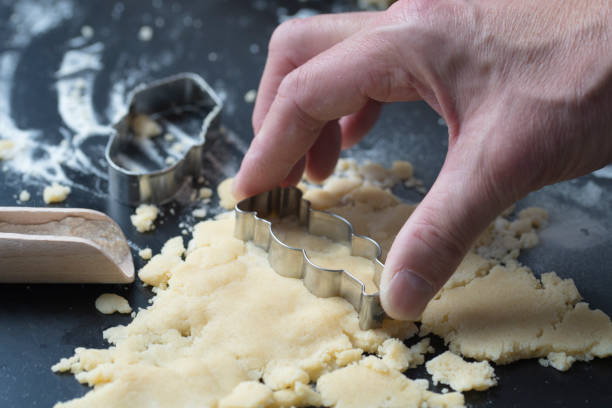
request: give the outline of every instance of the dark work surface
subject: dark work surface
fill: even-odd
[[[13,2],[0,0],[0,55],[6,65],[0,65],[0,85],[12,84],[9,92],[0,96],[0,136],[9,129],[1,119],[7,116],[6,106],[10,106],[10,116],[17,129],[40,130],[40,142],[73,137],[76,131],[58,111],[58,70],[67,50],[102,43],[101,66],[87,67],[69,75],[93,79],[91,92],[96,121],[106,127],[115,116],[108,108],[138,83],[184,71],[200,73],[226,100],[221,122],[229,131],[226,136],[208,144],[206,183],[211,186],[234,173],[251,136],[250,117],[252,106],[243,101],[244,93],[256,87],[263,68],[267,41],[281,14],[293,14],[302,7],[327,11],[345,8],[346,4],[317,1],[231,1],[171,2],[163,1],[87,2],[42,0]],[[103,292],[115,292],[128,298],[132,307],[145,307],[152,293],[138,282],[131,285],[0,285],[0,407],[52,406],[55,402],[83,395],[89,389],[77,383],[71,375],[55,375],[49,366],[72,354],[74,347],[106,347],[101,330],[131,321],[128,316],[103,316],[94,309],[94,299]],[[550,226],[542,232],[543,244],[523,254],[521,260],[539,273],[553,270],[563,277],[572,277],[590,305],[612,315],[612,179],[593,175],[538,191],[519,203],[519,207],[539,204],[550,212]],[[612,359],[577,364],[567,373],[541,367],[534,359],[496,368],[501,384],[488,391],[466,393],[467,402],[473,407],[612,407]],[[446,128],[438,123],[438,116],[422,103],[387,106],[374,130],[350,155],[387,164],[396,159],[407,159],[415,165],[417,177],[430,187],[442,163],[446,147]],[[167,238],[180,233],[179,222],[193,222],[186,207],[176,203],[165,206],[161,223],[153,234],[137,234],[130,225],[128,216],[134,210],[115,203],[105,195],[105,178],[68,168],[66,172],[74,181],[73,192],[63,206],[92,208],[106,212],[121,224],[134,250],[149,246],[156,252]],[[32,206],[42,205],[41,190],[47,181],[25,176],[5,167],[0,173],[0,205],[16,205],[15,195],[25,187],[33,194]],[[105,171],[101,154],[105,139],[103,135],[79,146],[101,171]],[[94,36],[83,44],[71,43],[85,24],[94,28]],[[137,32],[144,23],[155,28],[152,42],[138,41]],[[10,55],[18,57],[15,68],[8,77]],[[410,373],[428,379],[422,367]],[[143,264],[134,251],[137,268]]]

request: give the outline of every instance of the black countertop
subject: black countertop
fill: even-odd
[[[236,1],[170,2],[166,1],[78,2],[71,0],[0,0],[0,137],[29,142],[35,152],[0,164],[0,205],[14,206],[19,192],[25,188],[33,194],[28,205],[42,206],[42,188],[53,180],[72,180],[72,193],[62,206],[93,208],[110,214],[123,228],[132,247],[137,268],[143,264],[135,252],[148,246],[157,252],[165,240],[181,233],[180,223],[193,224],[189,208],[177,203],[166,205],[155,233],[139,234],[130,226],[129,216],[134,210],[108,199],[103,152],[108,127],[125,108],[125,95],[137,84],[188,70],[200,74],[216,89],[225,101],[221,122],[227,135],[207,145],[205,184],[215,187],[219,181],[235,173],[251,135],[250,118],[252,105],[243,100],[244,93],[257,87],[265,60],[267,40],[281,18],[303,9],[326,11],[349,9],[351,2],[297,1]],[[77,383],[71,375],[54,375],[49,368],[61,358],[71,356],[75,347],[106,347],[101,330],[131,321],[129,316],[106,316],[95,311],[94,300],[99,294],[111,291],[125,296],[133,307],[146,307],[151,291],[138,282],[131,285],[0,285],[0,407],[52,406],[54,402],[81,396],[90,389]],[[540,205],[550,212],[550,226],[542,232],[543,244],[524,253],[520,259],[539,273],[555,270],[561,277],[572,277],[590,305],[612,315],[612,172],[610,168],[599,173],[544,189],[527,197],[518,206]],[[466,393],[469,406],[522,407],[612,407],[612,391],[609,386],[612,359],[577,364],[566,374],[542,367],[533,359],[495,368],[501,383],[489,391]],[[417,177],[430,187],[442,163],[446,147],[446,128],[423,102],[387,106],[373,132],[348,155],[387,163],[400,158],[414,163]],[[140,41],[138,34],[143,24],[154,28],[151,41]],[[422,367],[409,374],[425,376]],[[419,196],[407,194],[407,200],[416,200]]]

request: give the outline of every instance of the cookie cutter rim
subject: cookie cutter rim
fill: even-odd
[[[240,201],[235,206],[235,221],[234,236],[244,241],[250,241],[267,252],[270,265],[281,276],[301,279],[308,290],[317,297],[342,297],[350,303],[358,313],[360,328],[364,330],[380,327],[386,315],[380,303],[379,291],[368,294],[364,283],[346,270],[325,268],[314,263],[308,255],[306,249],[289,246],[280,240],[273,230],[272,222],[265,218],[277,214],[280,218],[290,215],[298,216],[299,225],[306,226],[309,233],[330,238],[335,241],[339,241],[350,244],[351,255],[362,256],[374,262],[374,283],[379,287],[381,274],[384,266],[380,259],[382,252],[379,244],[371,238],[355,233],[352,224],[344,218],[334,213],[312,209],[309,201],[302,198],[302,191],[295,187],[279,187]]]
[[[110,195],[121,202],[131,205],[137,205],[144,202],[152,202],[158,204],[164,203],[170,200],[184,184],[189,177],[198,175],[201,171],[203,151],[207,136],[218,119],[223,105],[221,99],[204,79],[195,73],[186,72],[174,75],[136,86],[128,95],[128,111],[124,113],[118,121],[113,124],[113,129],[105,148],[105,158],[108,165],[108,187]],[[147,99],[147,94],[155,91],[162,92],[164,88],[184,86],[185,95],[193,96],[193,89],[198,90],[204,99],[204,103],[209,104],[211,109],[203,119],[197,139],[197,143],[192,144],[176,162],[159,170],[147,171],[136,171],[127,169],[117,164],[113,158],[113,153],[121,143],[129,123],[130,116],[136,113],[152,114],[157,112],[134,111],[139,99]],[[173,105],[173,101],[167,98],[166,102],[168,109],[179,105]]]

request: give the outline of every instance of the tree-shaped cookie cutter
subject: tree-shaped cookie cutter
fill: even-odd
[[[350,222],[336,214],[312,209],[310,202],[302,198],[302,192],[294,187],[279,187],[241,201],[235,205],[235,227],[234,236],[245,241],[252,241],[256,245],[267,251],[269,263],[278,274],[287,277],[302,279],[307,289],[317,297],[332,297],[339,296],[350,302],[358,313],[360,328],[365,330],[380,327],[386,315],[380,303],[379,293],[366,293],[366,288],[363,282],[345,270],[323,268],[312,262],[305,249],[291,247],[282,242],[273,231],[270,217],[296,216],[300,226],[305,227],[310,234],[327,237],[332,240],[350,245],[352,255],[364,257],[373,261],[375,270],[373,281],[376,285],[380,285],[380,277],[384,266],[380,259],[382,251],[378,243],[370,238],[356,234]]]
[[[222,102],[211,87],[199,75],[191,73],[182,73],[136,87],[129,95],[129,110],[115,125],[106,147],[105,156],[108,163],[109,191],[112,197],[126,204],[135,205],[144,202],[163,203],[171,199],[188,179],[200,176],[202,169],[202,159],[206,137],[217,123],[222,106]],[[121,160],[129,161],[132,153],[128,149],[129,144],[134,135],[130,130],[132,117],[137,114],[152,115],[164,113],[178,114],[190,108],[202,109],[203,117],[199,118],[201,125],[197,131],[195,141],[175,163],[168,164],[159,169],[152,170],[127,167]]]

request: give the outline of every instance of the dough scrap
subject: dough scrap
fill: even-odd
[[[422,316],[422,333],[432,332],[443,337],[453,352],[480,360],[490,360],[502,365],[521,359],[545,357],[551,352],[563,352],[579,360],[589,360],[595,357],[607,357],[612,355],[612,323],[607,315],[598,310],[590,310],[585,302],[578,303],[580,296],[572,280],[559,278],[554,272],[543,274],[539,281],[527,267],[495,265],[485,276],[475,278],[465,285],[443,290],[428,306]]]
[[[357,363],[324,375],[317,380],[317,390],[321,393],[323,405],[338,408],[362,408],[383,407],[387,408],[426,407],[464,407],[464,399],[462,394],[458,393],[436,394],[427,390],[428,384],[427,380],[411,380],[397,371],[390,368],[375,356],[368,356]]]
[[[19,194],[18,198],[20,202],[27,202],[30,200],[31,196],[31,194],[26,190],[22,190]]]
[[[153,255],[152,250],[151,248],[144,248],[138,252],[139,256],[144,260],[148,260],[152,258]]]
[[[43,191],[43,199],[46,204],[58,203],[64,201],[70,193],[71,191],[70,187],[61,185],[57,183],[52,183],[52,185],[45,187]]]
[[[403,342],[396,338],[389,338],[377,349],[377,354],[388,367],[398,371],[402,372],[410,368],[414,368],[424,363],[425,359],[425,354],[434,352],[434,348],[430,346],[430,339],[426,338],[408,348]]]
[[[449,351],[446,351],[426,363],[426,370],[432,377],[434,384],[442,383],[449,385],[456,391],[465,391],[474,390],[483,391],[497,384],[493,367],[487,361],[477,362],[468,362],[464,360],[459,356]]]
[[[97,298],[95,302],[95,306],[98,311],[104,314],[112,314],[116,312],[124,314],[132,313],[132,309],[129,304],[127,300],[122,296],[110,293],[104,293]]]
[[[158,215],[159,210],[155,205],[147,204],[142,204],[135,209],[135,214],[131,215],[130,219],[133,226],[141,233],[153,230],[155,227],[154,222]]]

